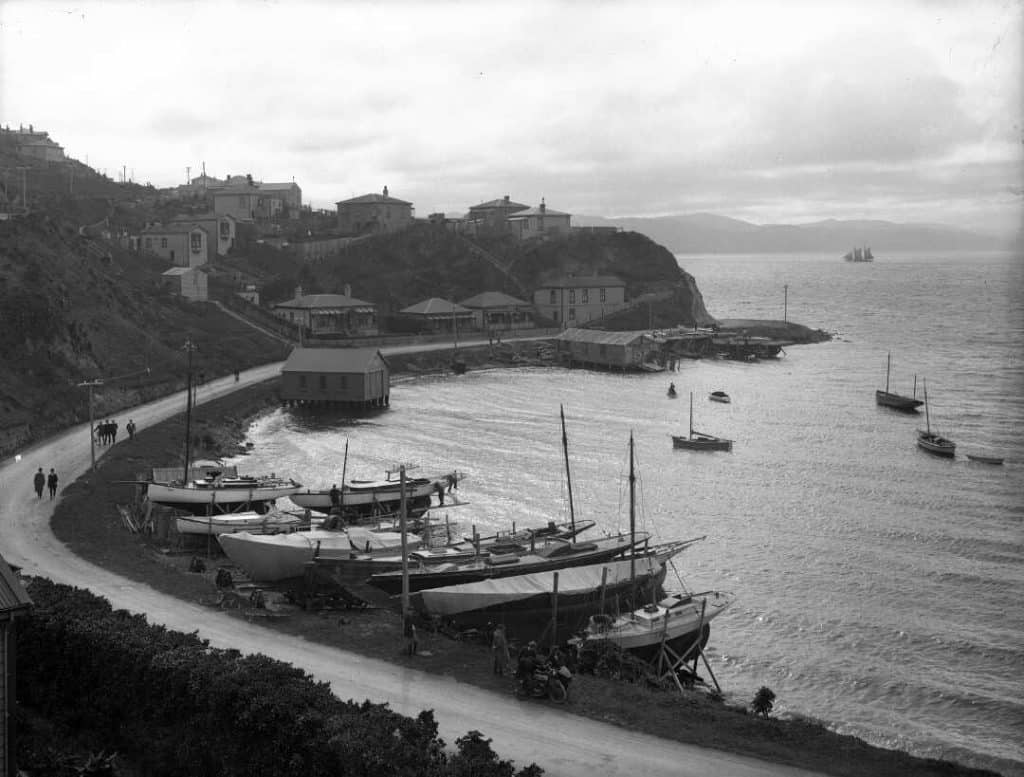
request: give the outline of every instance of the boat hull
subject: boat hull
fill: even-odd
[[[905,412],[916,412],[919,407],[923,404],[923,400],[918,399],[880,390],[876,390],[876,404],[878,405]]]
[[[733,442],[730,440],[722,438],[704,437],[696,437],[692,438],[673,435],[673,446],[678,449],[693,450],[716,451],[731,451]]]
[[[981,463],[992,465],[1000,465],[1004,464],[1004,458],[1002,457],[989,456],[973,454],[967,454],[967,458],[971,461]]]
[[[267,534],[292,531],[301,527],[309,527],[308,523],[302,521],[299,517],[277,511],[262,513],[255,511],[247,511],[206,516],[193,515],[187,516],[177,516],[176,521],[176,528],[179,535],[206,536],[244,531],[261,534]]]
[[[930,434],[925,432],[921,432],[918,437],[917,444],[919,448],[933,455],[948,458],[955,458],[955,443],[934,433]]]
[[[400,482],[396,480],[383,480],[361,483],[357,481],[344,484],[341,496],[341,507],[365,514],[394,512],[400,509],[402,491]],[[443,475],[436,478],[423,478],[407,479],[406,484],[407,507],[412,515],[421,512],[430,506],[431,495],[437,491],[437,484],[447,484],[447,476]],[[301,508],[328,514],[332,506],[329,489],[305,489],[290,495],[291,501]]]
[[[253,507],[257,509],[280,498],[290,496],[301,489],[301,485],[292,481],[280,481],[270,484],[255,480],[252,484],[222,486],[201,484],[179,485],[156,483],[147,483],[147,497],[152,502],[184,511],[196,515],[204,515],[208,513],[234,512],[244,508]]]

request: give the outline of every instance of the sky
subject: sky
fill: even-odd
[[[1023,74],[1024,0],[633,0],[477,2],[169,1],[62,2],[0,0],[0,124],[45,129],[69,154],[117,180],[124,168],[136,182],[162,187],[183,183],[205,170],[215,177],[249,173],[258,181],[297,181],[312,207],[332,209],[338,200],[382,190],[414,204],[417,216],[466,213],[468,206],[507,195],[521,203],[590,216],[645,216],[706,212],[760,223],[803,223],[829,218],[941,223],[1009,237],[1020,228],[1024,187]]]

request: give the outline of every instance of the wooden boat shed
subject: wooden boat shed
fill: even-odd
[[[390,365],[377,348],[294,348],[282,369],[281,397],[286,406],[316,405],[356,407],[365,409],[388,406],[390,389]]]
[[[555,340],[559,356],[571,366],[575,365],[620,370],[642,370],[644,364],[660,357],[662,345],[647,331],[608,331],[571,328],[562,332]]]

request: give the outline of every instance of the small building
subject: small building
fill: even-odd
[[[281,397],[286,405],[337,405],[358,406],[366,408],[387,406],[389,402],[390,382],[390,365],[377,348],[294,348],[282,369]]]
[[[142,230],[139,241],[140,250],[156,255],[180,267],[196,267],[207,263],[209,258],[209,236],[205,228],[193,222],[185,222],[171,223],[167,225],[153,224]]]
[[[460,302],[462,307],[471,309],[474,313],[475,324],[477,329],[489,331],[508,331],[533,327],[534,307],[525,301],[497,291],[488,291],[476,295]]]
[[[173,267],[164,272],[161,277],[164,284],[174,293],[192,301],[205,301],[209,300],[208,291],[208,280],[207,273],[199,267]]]
[[[420,322],[423,331],[456,333],[475,327],[475,314],[473,310],[444,299],[433,297],[399,311],[402,316]]]
[[[214,262],[218,256],[225,256],[234,247],[237,231],[237,220],[228,214],[209,213],[191,217],[187,216],[181,216],[171,219],[169,224],[192,224],[202,227],[207,233],[207,262]]]
[[[622,370],[642,370],[645,364],[655,363],[662,359],[660,343],[647,331],[628,331],[616,332],[571,328],[562,332],[555,340],[559,357],[571,366],[575,365]]]
[[[273,306],[273,311],[276,316],[300,327],[311,335],[330,336],[374,336],[379,334],[378,312],[375,304],[351,297],[346,286],[346,294],[320,294],[304,295],[299,287],[294,298]]]
[[[535,309],[539,315],[552,320],[563,327],[578,326],[626,308],[625,293],[626,286],[624,281],[614,276],[586,276],[564,275],[546,281],[534,291],[533,300]]]
[[[345,234],[351,235],[362,234],[380,234],[400,231],[413,223],[414,213],[413,204],[390,196],[386,185],[382,194],[367,194],[336,203],[338,224],[339,229]]]
[[[513,236],[520,240],[566,236],[571,232],[571,214],[547,208],[543,198],[541,204],[535,208],[528,208],[515,212],[508,217],[509,230]]]
[[[0,777],[14,777],[20,773],[16,764],[16,733],[15,726],[17,701],[16,696],[16,643],[16,627],[18,619],[29,616],[33,604],[19,577],[4,558],[0,555],[0,668],[0,681],[3,685],[0,689],[0,756]]]

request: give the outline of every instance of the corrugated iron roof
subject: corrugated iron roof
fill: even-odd
[[[387,365],[387,361],[377,348],[294,348],[283,367],[281,372],[322,372],[345,373],[364,373],[377,356]]]
[[[28,609],[33,603],[20,579],[5,559],[0,555],[0,612],[9,612]]]
[[[453,314],[471,314],[472,311],[460,305],[441,298],[434,297],[405,308],[399,311],[404,314],[432,315]]]
[[[529,307],[533,304],[500,292],[494,291],[487,291],[466,299],[458,304],[468,308],[491,308],[515,306],[525,306]]]
[[[294,298],[273,306],[278,308],[317,309],[316,312],[328,312],[342,308],[363,307],[375,308],[375,304],[344,295],[338,294],[312,294]]]
[[[389,196],[374,193],[360,196],[337,202],[335,205],[377,203],[384,204],[411,205],[412,203]]]
[[[610,331],[570,328],[558,335],[556,339],[565,342],[576,342],[593,343],[607,345],[631,345],[645,338],[652,339],[648,331]]]

